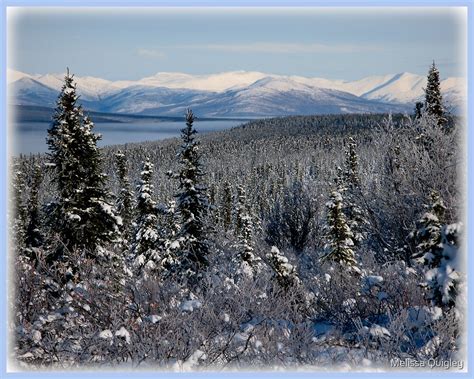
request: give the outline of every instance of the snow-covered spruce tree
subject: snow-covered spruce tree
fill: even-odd
[[[444,215],[446,208],[439,194],[433,191],[431,195],[431,199],[432,205],[430,210],[423,215],[419,222],[418,229],[409,236],[416,242],[416,251],[413,258],[424,266],[425,276],[425,281],[424,285],[427,291],[427,299],[431,301],[433,305],[442,307],[447,306],[449,307],[454,305],[456,293],[456,285],[459,275],[456,270],[458,246],[458,242],[460,231],[460,224],[444,225]]]
[[[343,199],[341,194],[337,191],[333,191],[330,197],[330,201],[326,204],[327,210],[326,241],[325,248],[326,251],[322,258],[323,261],[335,261],[346,267],[357,269],[357,262],[355,256],[353,239],[354,237],[343,211]]]
[[[32,181],[30,187],[30,191],[27,204],[28,220],[26,231],[25,242],[26,247],[30,249],[40,247],[43,242],[43,236],[41,232],[41,221],[38,197],[41,183],[43,178],[40,164],[35,164]]]
[[[348,142],[348,147],[345,152],[345,168],[343,182],[343,192],[340,193],[344,195],[343,211],[347,219],[347,223],[353,234],[353,241],[355,246],[358,246],[364,238],[364,226],[368,223],[361,208],[357,203],[357,199],[361,193],[359,171],[359,158],[357,152],[356,153],[357,146],[352,137],[349,137]]]
[[[334,182],[335,190],[340,193],[344,193],[347,190],[346,185],[346,174],[343,169],[339,166],[337,166],[336,169],[336,174],[334,180]]]
[[[300,280],[297,274],[296,268],[289,263],[288,259],[285,255],[281,253],[277,247],[273,246],[270,252],[266,254],[267,262],[270,266],[274,273],[274,277],[283,290],[287,290],[300,284]]]
[[[353,138],[349,136],[348,141],[348,147],[345,151],[346,173],[345,171],[346,182],[349,187],[356,188],[360,187],[359,168],[359,159],[358,155],[356,151],[357,146]]]
[[[410,238],[416,243],[415,251],[412,258],[423,264],[433,267],[437,267],[440,264],[442,247],[441,244],[441,230],[443,223],[446,208],[443,201],[437,192],[431,192],[431,208],[427,213],[426,211],[418,222],[417,230],[411,233]]]
[[[159,242],[159,247],[160,261],[159,268],[162,278],[164,278],[169,274],[173,273],[178,269],[179,263],[177,259],[182,240],[179,236],[181,226],[176,213],[176,200],[171,200],[166,204],[160,204],[156,206],[158,217],[159,231],[161,236]]]
[[[134,195],[132,191],[128,174],[127,159],[124,153],[120,150],[115,154],[120,190],[118,197],[117,195],[116,205],[117,211],[122,219],[122,234],[123,238],[128,239],[131,232],[133,215],[134,201]]]
[[[201,157],[199,151],[199,143],[195,138],[196,131],[193,126],[195,117],[192,111],[188,109],[185,116],[186,122],[186,127],[181,130],[181,137],[183,142],[179,155],[180,171],[176,177],[179,181],[178,193],[175,195],[177,199],[176,211],[181,220],[181,228],[178,235],[181,241],[180,271],[188,276],[192,281],[198,279],[202,270],[208,266],[209,241],[208,236],[208,227],[206,223],[207,214],[209,206],[206,188],[202,183],[202,178],[205,174],[201,162]]]
[[[88,255],[93,257],[98,253],[102,253],[102,247],[118,238],[121,219],[115,215],[111,202],[111,194],[106,188],[106,176],[101,169],[102,159],[96,142],[102,137],[92,131],[94,125],[88,117],[84,116],[82,108],[77,102],[79,97],[76,93],[76,86],[68,70],[57,103],[52,124],[48,132],[47,142],[50,150],[49,156],[50,162],[54,168],[53,179],[57,187],[57,195],[55,201],[51,204],[49,217],[52,230],[61,240],[58,249],[48,257],[48,261],[54,261],[62,256],[66,249],[85,248]]]
[[[440,77],[439,72],[436,66],[434,60],[429,70],[427,78],[427,86],[425,90],[425,100],[424,107],[425,111],[428,115],[436,117],[438,125],[440,127],[445,125],[447,121],[445,117],[440,85]]]
[[[457,223],[442,226],[441,233],[442,256],[438,267],[434,267],[425,273],[425,279],[428,290],[428,299],[435,305],[440,306],[444,306],[449,308],[454,306],[456,301],[458,283],[460,279],[458,268],[459,243],[461,232],[461,224]]]
[[[132,253],[130,257],[132,267],[138,276],[142,274],[148,275],[149,272],[157,268],[160,260],[159,247],[160,234],[158,230],[158,221],[156,203],[153,199],[154,187],[152,183],[153,166],[148,157],[142,164],[141,179],[140,183],[137,187],[138,192],[137,197],[137,204],[136,208],[137,212],[136,228],[132,248]]]
[[[235,232],[239,242],[237,247],[238,249],[238,258],[236,263],[240,266],[240,270],[249,273],[257,273],[261,259],[254,254],[254,244],[253,239],[254,223],[251,215],[247,208],[247,199],[245,190],[242,185],[237,185],[237,197],[235,203],[235,210],[236,228]]]

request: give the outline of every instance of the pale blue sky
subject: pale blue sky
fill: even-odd
[[[459,8],[419,8],[337,9],[333,8],[291,9],[212,9],[208,8],[188,9],[149,8],[143,9],[51,9],[18,8],[8,12],[9,51],[8,67],[29,73],[62,73],[67,65],[78,76],[96,76],[112,80],[137,79],[163,71],[174,71],[195,74],[202,74],[236,70],[253,70],[279,74],[287,74],[352,80],[371,75],[380,75],[405,71],[425,75],[432,58],[436,60],[443,77],[464,75],[466,16]]]

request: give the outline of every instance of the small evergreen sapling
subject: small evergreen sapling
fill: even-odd
[[[413,233],[409,236],[416,241],[416,249],[412,258],[422,263],[425,263],[432,267],[438,266],[440,262],[442,250],[441,239],[441,230],[443,223],[446,208],[443,201],[437,192],[431,192],[431,209],[427,212],[424,213],[418,223],[418,229]]]
[[[274,273],[274,277],[283,290],[287,290],[300,284],[300,280],[297,274],[296,267],[290,264],[287,257],[282,254],[277,247],[273,246],[270,252],[266,254],[267,261]]]
[[[354,236],[349,226],[348,226],[346,217],[343,212],[343,199],[341,194],[337,191],[333,191],[330,197],[330,201],[326,204],[327,210],[327,217],[326,234],[327,242],[325,246],[326,251],[322,258],[323,261],[329,260],[337,262],[346,267],[351,268],[357,268],[357,262],[355,256],[353,240]]]
[[[247,208],[247,199],[245,190],[242,185],[237,185],[237,197],[235,203],[235,210],[236,228],[235,232],[239,242],[237,247],[239,251],[238,254],[238,258],[236,263],[240,266],[240,271],[251,273],[257,273],[260,267],[261,259],[254,254],[254,248],[253,235],[255,226],[251,215]]]
[[[419,221],[419,226],[416,232],[413,233],[409,236],[417,242],[416,251],[412,258],[423,265],[425,273],[425,281],[423,284],[427,291],[427,298],[433,305],[441,307],[452,307],[455,303],[457,283],[459,279],[459,274],[457,271],[457,263],[460,229],[460,225],[456,224],[444,225],[444,215],[446,208],[439,194],[433,191],[431,195],[432,206],[430,211],[425,213]]]
[[[441,232],[442,256],[438,267],[434,267],[426,272],[425,277],[429,290],[428,299],[438,306],[453,307],[456,303],[457,290],[460,277],[458,269],[459,249],[459,245],[461,234],[461,224],[457,223],[442,226]]]

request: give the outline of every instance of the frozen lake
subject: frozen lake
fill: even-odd
[[[176,137],[180,135],[180,130],[185,126],[185,122],[169,121],[161,122],[110,123],[95,123],[94,132],[102,134],[102,138],[99,142],[99,146],[122,144],[166,139],[167,138]],[[45,153],[48,149],[46,142],[47,131],[51,124],[44,122],[22,122],[13,124],[10,146],[12,155],[35,153]],[[222,130],[237,126],[245,122],[241,120],[196,120],[194,125],[198,133],[204,133]]]

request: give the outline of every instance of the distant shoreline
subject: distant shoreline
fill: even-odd
[[[94,123],[130,123],[147,121],[148,122],[184,122],[184,116],[157,116],[147,115],[125,114],[109,113],[90,111],[85,110],[85,113],[89,115]],[[10,110],[13,122],[50,122],[54,111],[54,109],[40,106],[22,105],[9,105]],[[234,117],[197,117],[196,122],[203,121],[250,121],[257,118]]]

